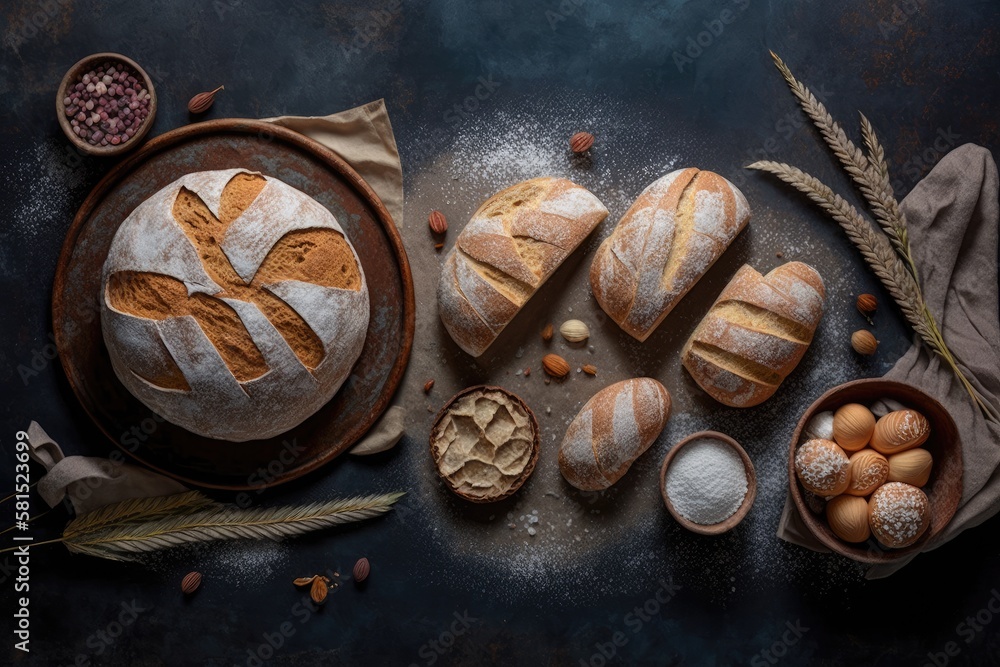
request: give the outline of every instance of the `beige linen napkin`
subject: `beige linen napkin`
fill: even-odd
[[[39,482],[39,493],[51,508],[68,497],[78,515],[109,504],[130,499],[174,494],[186,491],[184,486],[173,480],[143,468],[102,458],[75,456],[65,457],[61,449],[36,422],[32,422],[27,432],[32,458],[43,465],[48,472]],[[403,220],[402,170],[392,128],[382,99],[361,106],[323,117],[305,117],[285,116],[266,120],[301,133],[328,147],[350,164],[378,195],[398,226]],[[372,454],[392,448],[404,433],[405,409],[394,405],[350,451],[355,454]]]
[[[909,224],[910,240],[923,283],[925,301],[942,325],[945,339],[969,378],[996,411],[1000,408],[1000,327],[998,275],[998,221],[1000,210],[997,167],[988,149],[967,143],[946,155],[900,204]],[[988,421],[947,366],[918,340],[884,377],[914,385],[935,397],[947,408],[959,427],[963,453],[963,494],[956,515],[942,533],[924,546],[923,552],[937,548],[969,528],[975,527],[1000,512],[1000,424]],[[791,500],[787,498],[777,533],[781,539],[818,551],[827,551],[807,530]],[[871,579],[886,577],[910,562],[914,556],[894,564],[873,566],[865,575]]]
[[[263,119],[303,134],[331,149],[351,165],[378,195],[397,225],[401,225],[403,220],[403,182],[400,160],[392,128],[384,102],[380,99],[358,107],[326,116],[313,117],[287,116]]]
[[[314,117],[286,116],[263,119],[303,134],[331,149],[351,165],[376,193],[389,212],[397,226],[403,222],[403,190],[401,164],[392,128],[384,103],[382,99],[328,116]],[[390,407],[363,439],[349,451],[356,455],[370,455],[390,449],[402,438],[406,411],[400,406]]]
[[[176,481],[146,469],[106,458],[75,456],[65,457],[61,449],[36,422],[32,421],[27,431],[30,457],[44,466],[48,472],[38,482],[38,492],[51,508],[68,498],[78,516],[106,505],[130,499],[153,497],[181,493],[189,490]]]

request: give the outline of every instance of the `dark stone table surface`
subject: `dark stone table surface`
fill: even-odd
[[[76,209],[112,162],[77,155],[61,134],[53,114],[54,87],[71,63],[94,51],[121,51],[141,63],[154,79],[161,104],[151,137],[191,122],[184,105],[193,93],[226,84],[207,118],[325,114],[384,97],[392,119],[405,173],[407,212],[400,224],[417,282],[418,332],[411,369],[400,391],[414,424],[397,450],[365,460],[344,458],[306,477],[252,497],[261,506],[399,488],[410,492],[390,517],[278,545],[234,544],[166,553],[143,565],[112,563],[70,554],[59,545],[38,548],[30,559],[30,655],[13,649],[16,567],[10,553],[0,556],[0,614],[4,619],[3,664],[93,665],[611,665],[993,665],[1000,664],[1000,520],[992,519],[885,580],[866,581],[859,566],[780,542],[774,535],[784,495],[783,458],[795,416],[832,383],[885,373],[909,345],[909,334],[887,296],[834,225],[787,188],[741,167],[760,157],[792,161],[846,192],[850,187],[797,109],[766,53],[774,49],[852,131],[861,109],[883,136],[898,196],[903,196],[950,149],[966,141],[1000,149],[998,59],[1000,55],[1000,4],[917,0],[644,2],[584,0],[322,2],[250,0],[123,2],[116,0],[7,0],[2,3],[0,281],[0,496],[13,489],[15,433],[37,419],[69,453],[104,457],[115,449],[83,415],[52,352],[50,294],[61,243]],[[487,511],[463,506],[435,483],[425,444],[430,417],[453,389],[487,379],[511,384],[541,413],[554,389],[516,375],[519,344],[512,333],[476,365],[441,337],[432,302],[437,261],[423,221],[430,208],[443,209],[456,227],[503,181],[551,167],[607,197],[614,221],[643,186],[667,170],[691,164],[717,171],[740,184],[755,210],[750,228],[689,298],[647,354],[606,322],[595,333],[598,352],[614,356],[607,380],[632,371],[657,374],[674,393],[676,414],[665,434],[614,496],[589,505],[572,496],[547,504],[540,491],[559,482],[551,460],[538,470],[524,501]],[[830,307],[812,350],[773,402],[744,413],[712,405],[660,350],[671,355],[740,262],[775,265],[775,253],[816,262],[830,287]],[[763,480],[752,517],[731,534],[713,541],[683,532],[647,492],[661,457],[680,436],[706,424],[727,430],[747,446]],[[370,556],[374,573],[363,589],[346,580],[320,611],[312,611],[289,580],[328,568],[346,576],[359,555]],[[875,330],[882,343],[877,357],[861,362],[846,348],[846,335],[864,324],[853,311],[853,295],[870,290],[882,301]],[[522,315],[526,322],[567,315],[571,302],[553,287]],[[578,128],[598,134],[592,165],[568,161],[564,140]],[[34,523],[38,540],[57,535],[68,518],[61,506]],[[181,598],[178,581],[191,568],[206,573],[203,588],[191,599]],[[521,530],[538,507],[552,537],[533,541]],[[577,406],[590,390],[576,377],[554,402]],[[442,368],[442,391],[427,398],[418,391],[434,366]],[[557,438],[570,413],[542,421],[546,444]],[[574,293],[592,321],[599,313],[579,285]],[[13,504],[0,505],[4,528],[12,521]],[[584,277],[577,259],[562,273]],[[33,494],[33,514],[45,508]]]

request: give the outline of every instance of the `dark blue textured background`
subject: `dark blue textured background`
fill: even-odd
[[[901,197],[941,155],[944,134],[998,149],[1000,5],[995,2],[932,3],[927,0],[624,2],[585,0],[498,2],[288,2],[257,0],[3,2],[0,80],[3,202],[0,254],[0,392],[0,494],[12,488],[13,433],[34,418],[76,454],[106,455],[111,449],[76,404],[56,361],[24,383],[16,370],[48,343],[51,282],[63,236],[79,203],[111,164],[69,152],[52,114],[54,88],[67,67],[93,51],[121,51],[140,62],[154,78],[161,104],[152,136],[189,122],[184,104],[192,93],[221,81],[227,84],[210,117],[324,114],[384,96],[390,109],[408,186],[434,156],[450,149],[453,105],[464,101],[483,76],[502,85],[491,104],[573,115],[569,100],[612,98],[674,132],[690,134],[704,166],[738,180],[741,165],[761,156],[786,158],[843,187],[844,182],[812,132],[795,129],[802,121],[769,61],[767,49],[777,50],[815,90],[829,90],[833,114],[848,121],[862,108],[881,133]],[[477,572],[432,541],[419,509],[392,518],[296,542],[280,572],[238,585],[207,585],[192,601],[181,601],[176,583],[199,553],[175,557],[152,569],[70,556],[62,547],[41,548],[32,559],[32,655],[1,649],[15,664],[240,665],[287,621],[295,633],[283,640],[269,664],[547,664],[774,665],[762,651],[789,637],[784,664],[923,665],[953,641],[960,652],[949,664],[1000,665],[1000,623],[987,611],[977,632],[963,621],[985,608],[1000,586],[999,521],[994,519],[885,581],[830,584],[822,560],[786,546],[796,571],[787,579],[749,585],[750,572],[734,572],[742,592],[723,596],[725,585],[677,577],[684,588],[643,621],[633,610],[654,598],[661,584],[654,573],[621,570],[612,552],[596,566],[609,579],[632,577],[644,593],[592,594],[584,581],[562,595],[497,595],[490,572]],[[336,465],[264,495],[265,505],[370,490],[378,478],[406,481],[401,455],[388,455],[369,462]],[[346,571],[358,553],[370,553],[377,568],[366,591],[340,590],[317,616],[304,622],[287,579],[328,566]],[[767,180],[751,174],[757,199],[823,226],[816,211]],[[885,366],[907,346],[899,318],[887,313],[879,361]],[[113,627],[124,602],[133,600],[146,610],[109,645],[93,634]],[[8,626],[14,605],[9,561],[0,560],[0,613]],[[722,28],[695,57],[679,69],[675,55],[706,30]],[[42,520],[38,534],[57,532],[67,517],[59,509]],[[47,205],[25,210],[18,203],[38,199],[39,187],[52,193]],[[808,629],[800,639],[786,629],[797,624]],[[810,567],[823,585],[809,586]],[[469,628],[454,619],[468,611]],[[639,146],[657,138],[630,137]],[[869,275],[857,279],[877,290]]]

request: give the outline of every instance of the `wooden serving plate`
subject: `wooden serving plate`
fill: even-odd
[[[830,550],[859,562],[870,564],[884,564],[904,559],[922,550],[924,544],[942,532],[955,514],[962,495],[963,483],[963,458],[958,430],[951,416],[938,401],[917,388],[908,384],[876,378],[856,380],[834,387],[825,393],[806,410],[793,433],[789,454],[788,469],[790,494],[803,522],[814,537]],[[929,482],[922,488],[928,497],[931,518],[929,527],[917,542],[907,548],[891,549],[880,545],[873,536],[866,543],[858,544],[847,543],[835,535],[828,525],[824,515],[815,513],[806,504],[803,488],[797,479],[794,460],[797,447],[803,431],[811,418],[819,412],[836,409],[847,403],[857,403],[867,406],[883,398],[893,399],[928,418],[931,430],[930,437],[923,446],[933,456],[933,466]]]
[[[660,475],[660,487],[661,495],[669,513],[681,526],[694,533],[704,535],[720,535],[729,531],[741,522],[749,512],[755,500],[757,487],[755,469],[749,456],[743,448],[735,439],[721,432],[708,430],[694,433],[679,442],[667,453],[661,466]],[[685,446],[699,439],[710,439],[724,442],[737,452],[743,464],[747,480],[747,491],[742,503],[733,515],[716,524],[705,525],[696,523],[685,518],[674,506],[666,492],[666,478],[669,467],[676,456]]]
[[[60,358],[72,389],[97,426],[123,450],[154,469],[193,485],[234,490],[259,489],[294,479],[332,460],[359,440],[386,409],[402,377],[409,358],[414,331],[414,292],[407,255],[391,216],[372,189],[344,160],[317,142],[285,128],[256,120],[222,119],[186,126],[155,138],[109,172],[88,196],[72,223],[61,252],[53,288],[53,324]],[[334,214],[357,250],[372,299],[366,342],[360,357],[339,392],[322,409],[295,428],[271,439],[236,443],[198,436],[153,414],[118,381],[107,354],[101,331],[99,296],[102,266],[117,228],[140,202],[186,173],[244,167],[277,178],[315,198]]]

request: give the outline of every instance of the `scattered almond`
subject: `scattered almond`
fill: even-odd
[[[433,378],[428,380],[423,387],[424,394],[428,394],[434,386],[435,381]]]
[[[528,377],[531,373],[531,369],[530,367],[526,367],[524,370],[524,376]]]
[[[549,323],[544,328],[541,333],[542,339],[547,342],[553,338],[554,329],[553,324]]]
[[[199,588],[202,580],[202,576],[199,572],[193,571],[184,576],[181,583],[182,592],[186,595],[191,595]]]
[[[220,86],[213,91],[199,93],[192,97],[188,104],[188,109],[191,114],[199,114],[208,110],[213,104],[215,96],[219,91],[224,89],[224,86]]]
[[[858,330],[851,335],[851,344],[854,350],[859,354],[867,356],[875,354],[878,346],[878,342],[874,335],[869,331],[865,330]]]
[[[434,210],[429,214],[428,222],[430,228],[434,234],[443,234],[447,231],[448,227],[447,221],[444,215],[440,211]]]
[[[321,604],[325,601],[328,593],[328,585],[325,577],[318,576],[314,578],[310,588],[310,596],[314,603]]]
[[[562,336],[568,341],[572,343],[579,343],[585,341],[589,336],[589,329],[585,323],[579,320],[574,319],[565,321],[561,326],[559,330]]]
[[[353,573],[354,580],[358,583],[365,581],[368,577],[371,569],[369,561],[366,557],[362,557],[354,564]]]
[[[318,577],[314,575],[315,576],[297,578],[293,580],[293,585],[299,587],[303,587],[311,585],[313,581]]]
[[[587,374],[592,376],[596,376],[597,372],[596,366],[590,364],[586,364],[582,366],[583,372]]]
[[[585,132],[576,132],[570,139],[570,147],[573,152],[578,154],[583,153],[590,149],[594,143],[594,137],[591,133]]]
[[[862,294],[857,297],[856,306],[861,313],[866,315],[875,311],[877,307],[877,300],[875,296],[870,294]]]
[[[543,370],[549,375],[554,378],[560,379],[565,377],[569,374],[570,370],[569,364],[565,359],[558,355],[550,353],[544,356],[542,360]]]

